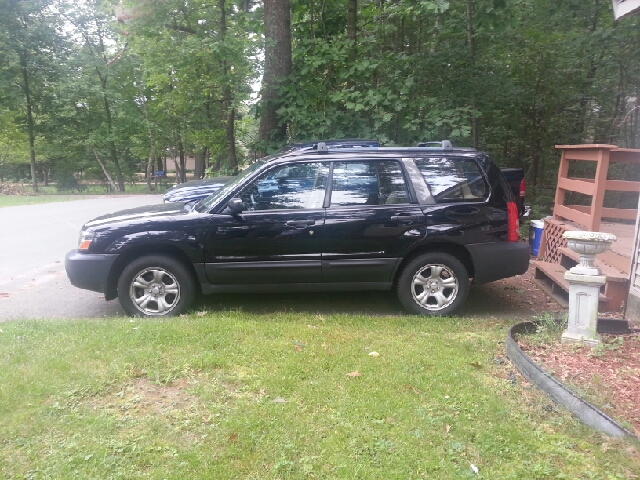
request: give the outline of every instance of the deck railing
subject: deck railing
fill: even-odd
[[[584,144],[582,145],[559,145],[555,147],[562,150],[554,208],[554,218],[572,221],[582,226],[589,231],[599,231],[602,217],[620,220],[635,220],[637,216],[637,209],[619,208],[607,208],[603,207],[605,191],[640,192],[640,182],[624,180],[613,180],[607,179],[610,163],[640,163],[640,149],[622,149],[614,145],[598,144]],[[597,162],[595,178],[569,178],[569,161],[584,161]],[[580,193],[591,196],[591,205],[565,205],[565,196],[568,191]]]

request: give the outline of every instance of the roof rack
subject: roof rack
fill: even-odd
[[[447,140],[443,140],[439,142],[438,141],[422,142],[418,143],[417,147],[421,147],[440,148],[444,150],[452,150],[453,148],[451,141]]]
[[[356,151],[365,152],[373,152],[382,153],[399,152],[424,153],[425,151],[440,152],[444,151],[449,152],[454,152],[473,153],[477,152],[476,149],[463,147],[454,148],[450,140],[441,140],[443,141],[425,142],[420,142],[417,146],[409,147],[400,147],[396,146],[388,147],[369,147],[347,148],[341,146],[335,147],[323,141],[319,141],[313,148],[299,150],[300,153],[311,150],[314,153],[324,154],[333,153],[346,153],[345,149],[351,153]]]

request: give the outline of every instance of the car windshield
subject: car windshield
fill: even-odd
[[[264,164],[264,160],[258,160],[240,173],[218,190],[198,203],[195,207],[194,210],[200,213],[210,211],[213,206],[221,199],[228,195],[229,192],[245,178]]]

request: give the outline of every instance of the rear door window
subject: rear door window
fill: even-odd
[[[364,161],[360,162],[335,162],[333,168],[331,206],[374,205],[389,205],[410,203],[408,192],[400,164],[395,161]]]
[[[433,157],[433,158],[416,159],[416,164],[429,188],[433,197],[437,203],[466,202],[483,202],[488,198],[489,188],[484,175],[475,161],[469,158]]]

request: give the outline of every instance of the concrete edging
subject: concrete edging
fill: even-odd
[[[603,412],[581,398],[545,371],[530,358],[518,345],[515,339],[516,334],[532,333],[536,328],[536,323],[527,321],[512,326],[508,332],[505,347],[507,356],[520,373],[549,396],[554,402],[568,410],[581,421],[585,424],[601,432],[614,437],[621,437],[639,441],[640,439],[630,431],[623,427]]]

